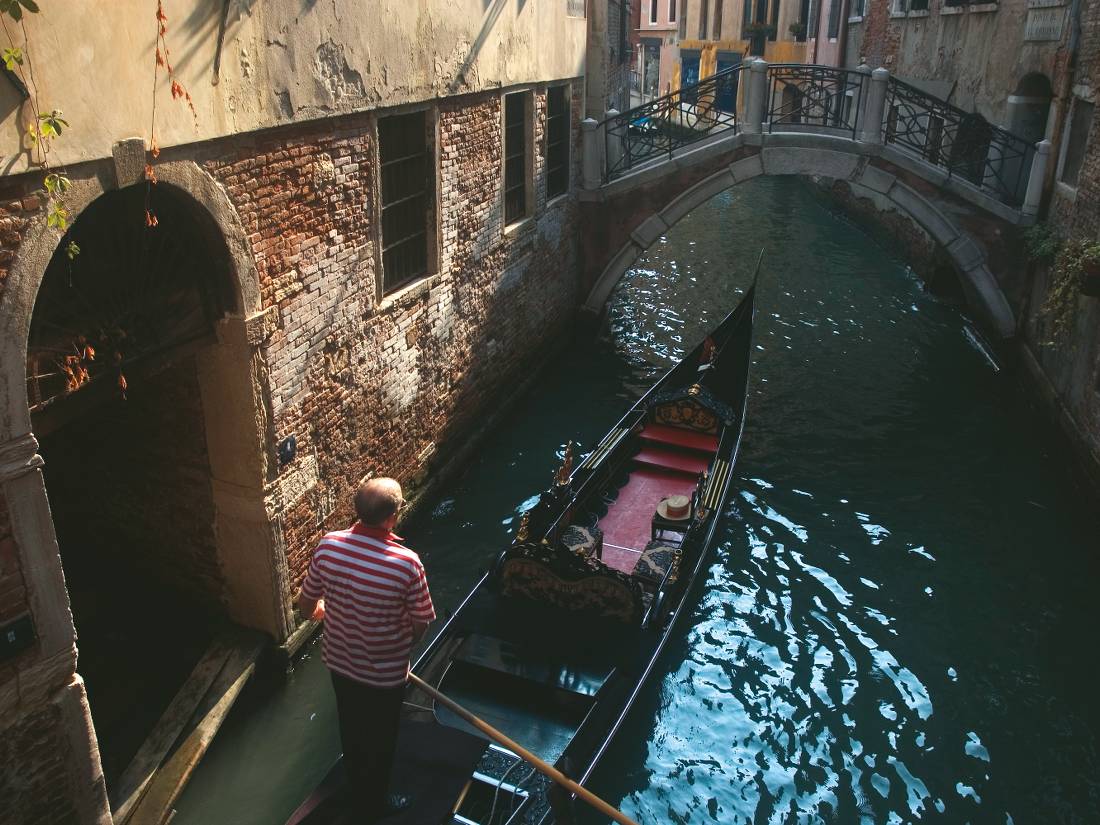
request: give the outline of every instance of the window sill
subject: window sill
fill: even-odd
[[[926,9],[924,10],[919,10],[911,11],[907,14],[909,18],[925,18],[930,16],[930,11]]]
[[[942,15],[959,15],[965,13],[967,7],[963,6],[952,7],[944,6],[939,13]]]
[[[1061,197],[1071,202],[1075,202],[1077,194],[1077,187],[1072,187],[1060,181],[1056,181],[1055,184],[1054,191]]]
[[[503,233],[505,237],[521,231],[529,225],[535,220],[534,215],[527,215],[504,227]]]
[[[855,24],[863,22],[864,17],[860,16],[848,17],[847,22],[850,24]]]
[[[567,200],[570,194],[568,188],[566,191],[550,198],[546,202],[544,208],[547,209],[554,208],[564,201]]]
[[[418,299],[432,288],[439,280],[439,274],[426,273],[426,274],[404,285],[389,293],[384,294],[377,308],[379,312],[383,312],[395,306],[399,306]]]
[[[893,11],[889,13],[889,19],[906,19],[908,15],[906,12],[893,12]]]
[[[971,13],[985,13],[998,11],[999,3],[985,3],[983,4],[976,4],[968,7]]]

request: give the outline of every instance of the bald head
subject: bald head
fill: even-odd
[[[354,502],[357,515],[365,526],[392,527],[396,516],[404,502],[400,484],[392,478],[374,478],[363,483],[357,491]]]

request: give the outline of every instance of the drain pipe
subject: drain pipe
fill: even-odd
[[[841,0],[842,4],[840,14],[838,40],[838,56],[836,65],[838,69],[846,66],[846,51],[849,25],[848,21],[850,5],[850,0]]]
[[[1077,67],[1078,49],[1081,31],[1081,0],[1071,0],[1070,13],[1071,30],[1067,45],[1068,57],[1066,68],[1052,103],[1052,110],[1057,108],[1057,113],[1049,139],[1053,147],[1057,147],[1056,154],[1061,157],[1061,142],[1065,128],[1066,116],[1072,103],[1072,89]],[[1051,183],[1057,173],[1058,161],[1056,157],[1047,166],[1044,183],[1044,195],[1049,195]]]

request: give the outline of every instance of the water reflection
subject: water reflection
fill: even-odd
[[[741,250],[767,241],[767,265],[760,296],[754,386],[741,466],[741,492],[727,516],[722,545],[693,616],[665,658],[665,677],[645,696],[634,716],[634,745],[626,734],[609,755],[598,782],[641,822],[1100,821],[1095,713],[1076,684],[1096,685],[1092,633],[1100,613],[1071,577],[1096,573],[1083,506],[1035,442],[1036,431],[963,318],[923,293],[900,261],[814,202],[797,183],[765,181],[756,189],[721,196],[685,219],[630,272],[613,298],[611,326],[618,351],[637,371],[671,362],[734,302],[749,265]],[[1045,642],[1074,653],[1053,669]]]

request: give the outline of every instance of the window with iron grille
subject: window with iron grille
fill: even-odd
[[[506,223],[510,224],[524,217],[527,211],[526,185],[527,171],[527,131],[526,127],[528,94],[524,91],[505,96],[505,139],[504,143],[505,157],[505,215]]]
[[[428,223],[432,199],[426,112],[419,112],[382,118],[378,122],[381,193],[381,234],[383,277],[383,291],[387,292],[427,273],[428,264]]]
[[[829,13],[827,37],[831,39],[838,39],[840,24],[840,16],[842,0],[832,0]]]
[[[568,188],[569,144],[569,109],[567,96],[568,86],[557,86],[547,89],[547,146],[546,150],[547,178],[547,198],[552,198],[566,192]]]
[[[651,0],[650,7],[650,11],[649,22],[652,24],[656,24],[658,19],[658,10],[659,0]]]

